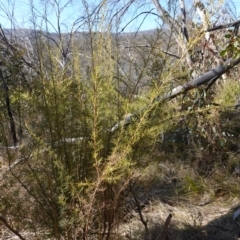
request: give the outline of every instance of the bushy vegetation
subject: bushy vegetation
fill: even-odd
[[[210,55],[215,41],[221,41],[221,36],[209,42],[209,48],[205,49],[200,40],[204,37],[202,30],[207,30],[203,22],[202,29],[192,28],[191,39],[185,44],[171,35],[177,30],[163,27],[150,33],[124,34],[114,32],[110,27],[116,15],[105,1],[92,12],[87,2],[82,1],[87,18],[76,20],[77,27],[68,33],[63,33],[59,21],[56,34],[48,32],[49,23],[48,15],[41,15],[42,26],[37,26],[37,21],[33,21],[32,37],[26,32],[23,38],[17,29],[0,29],[0,79],[2,87],[0,92],[1,114],[1,129],[0,138],[2,162],[1,168],[0,201],[0,220],[6,228],[22,239],[113,239],[122,238],[119,228],[129,217],[129,213],[135,209],[143,225],[147,240],[151,236],[148,225],[141,211],[141,203],[148,200],[141,194],[159,184],[163,187],[170,178],[171,184],[177,187],[174,195],[203,194],[208,188],[206,177],[210,176],[212,181],[221,181],[215,174],[220,170],[222,179],[227,174],[218,166],[224,166],[228,175],[237,174],[238,160],[236,156],[239,150],[239,104],[235,102],[239,97],[239,84],[237,67],[223,76],[223,83],[214,84],[222,74],[216,76],[204,85],[188,86],[189,80],[196,76],[200,76],[215,66],[215,62],[222,63],[226,56],[238,59],[240,55],[235,48],[240,40],[231,32],[224,39],[229,42],[219,50],[217,59],[215,54]],[[168,164],[173,167],[175,160],[179,162],[176,166],[185,166],[180,171],[185,172],[182,176],[168,169]],[[184,86],[184,90],[173,96],[174,89],[178,86]],[[239,189],[233,186],[231,193],[239,194]],[[84,32],[78,32],[80,24],[84,24]],[[193,170],[187,173],[182,170],[187,166]],[[33,20],[36,9],[31,5]],[[60,13],[60,2],[55,4]],[[162,16],[166,23],[171,18]],[[166,169],[161,165],[158,171],[159,164],[166,164]],[[177,46],[182,50],[176,53]]]

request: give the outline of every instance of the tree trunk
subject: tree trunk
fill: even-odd
[[[2,82],[2,86],[4,95],[5,101],[6,106],[9,119],[10,128],[11,132],[12,142],[13,140],[13,145],[16,146],[17,144],[17,140],[16,129],[14,120],[11,107],[10,99],[9,95],[9,91],[8,86],[6,80],[5,80],[1,69],[0,72],[0,77]]]

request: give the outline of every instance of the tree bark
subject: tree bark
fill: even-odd
[[[3,73],[1,69],[0,71],[0,78],[2,82],[2,86],[4,94],[5,102],[9,119],[10,128],[11,132],[12,142],[13,140],[13,145],[16,146],[17,144],[17,137],[15,124],[12,112],[11,104],[10,102],[9,91],[7,83],[3,75]]]

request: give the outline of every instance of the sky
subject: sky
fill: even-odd
[[[12,8],[16,9],[14,13],[15,20],[15,24],[20,28],[33,28],[32,24],[32,20],[31,8],[29,3],[30,1],[34,4],[35,8],[35,17],[37,17],[44,8],[44,3],[48,2],[47,13],[48,11],[48,20],[53,24],[48,26],[50,31],[54,32],[54,28],[57,26],[56,22],[56,11],[52,4],[55,1],[61,1],[61,7],[63,7],[68,0],[0,0],[0,23],[3,28],[11,28],[11,22],[7,19],[12,16]],[[125,27],[124,31],[126,32],[139,30],[139,26],[141,30],[147,30],[157,28],[159,21],[156,16],[150,14],[144,19],[145,15],[141,15],[137,18],[127,25],[130,19],[139,14],[141,11],[152,10],[155,6],[148,4],[142,4],[138,11],[136,13],[136,5],[131,8],[126,16],[126,19],[120,25],[121,29]],[[73,0],[73,5],[70,4],[61,14],[62,30],[64,32],[70,31],[71,26],[77,15],[80,16],[86,13],[85,12],[84,8],[79,5],[80,0]],[[236,17],[240,18],[240,0],[227,0],[231,6],[235,5],[236,9]],[[96,2],[100,0],[86,0],[90,6],[95,1]],[[38,18],[38,24],[45,28],[45,24]],[[120,2],[124,4],[129,2],[129,0],[121,0]],[[184,0],[187,2],[194,1],[192,0]],[[147,0],[146,2],[151,0]]]

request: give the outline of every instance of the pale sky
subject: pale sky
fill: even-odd
[[[41,12],[44,8],[43,6],[44,2],[50,3],[56,1],[61,1],[63,7],[67,0],[0,0],[0,22],[3,28],[11,28],[11,22],[7,19],[6,12],[10,18],[12,14],[11,10],[13,6],[15,10],[14,15],[18,27],[29,28],[33,28],[31,22],[30,22],[32,14],[31,13],[31,8],[29,2],[33,2],[37,10]],[[61,26],[63,31],[69,31],[73,22],[76,18],[77,14],[79,16],[85,14],[84,8],[79,5],[80,0],[73,0],[73,5],[70,4],[62,13],[61,22],[63,23]],[[157,27],[159,21],[156,16],[152,15],[148,15],[141,26],[140,30],[144,30],[153,29]],[[138,15],[147,5],[147,11],[151,10],[155,6],[148,4],[142,5],[142,9],[141,7],[138,12],[135,12],[135,8],[130,9],[128,15],[129,17],[121,24],[120,28],[123,28],[130,19],[134,16]],[[140,26],[145,15],[141,15],[141,16],[134,20],[126,27],[125,31],[135,31]],[[48,20],[56,27],[56,16],[54,8],[49,5],[47,9],[48,13]],[[227,0],[229,4],[235,5],[238,19],[240,19],[240,0]],[[38,21],[38,24],[44,28],[43,22]],[[129,1],[127,0],[122,0],[122,3]],[[49,31],[53,31],[53,27],[51,27]],[[91,0],[92,3],[94,1],[100,1],[98,0]],[[35,12],[36,16],[39,13]],[[145,3],[140,1],[139,1],[139,3]],[[90,0],[87,0],[89,4]],[[191,1],[187,0],[185,1]]]

